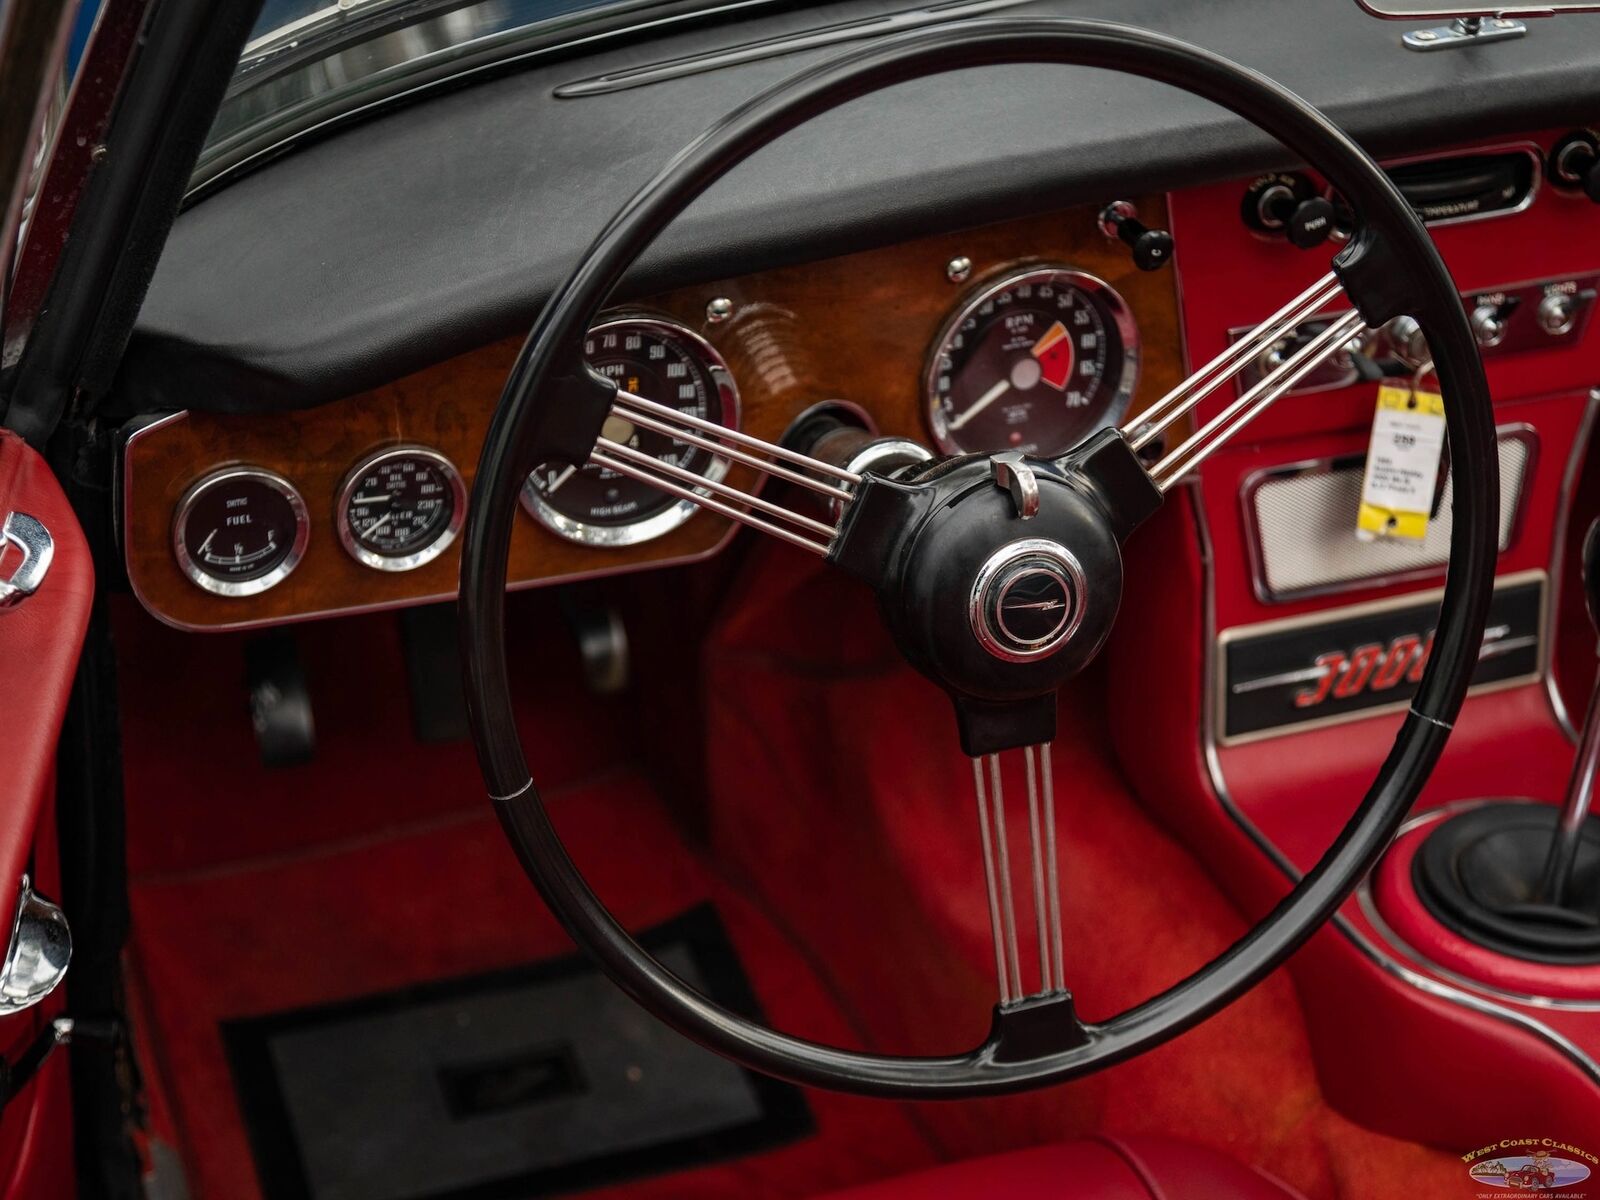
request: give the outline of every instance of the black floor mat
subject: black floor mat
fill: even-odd
[[[330,1005],[226,1023],[222,1028],[263,1191],[270,1200],[487,1200],[540,1196],[701,1164],[793,1141],[813,1132],[811,1115],[799,1090],[748,1072],[703,1050],[649,1016],[578,956],[487,975],[447,980]],[[652,930],[639,939],[669,967],[729,1009],[757,1016],[754,996],[714,910],[707,904]]]

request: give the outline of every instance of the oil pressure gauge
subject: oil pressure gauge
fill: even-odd
[[[222,596],[241,597],[263,592],[285,579],[300,562],[309,540],[310,528],[306,506],[299,492],[287,479],[269,470],[251,466],[232,466],[213,472],[192,485],[179,502],[173,523],[173,550],[179,566],[190,580],[206,591]]]
[[[347,475],[338,494],[336,516],[340,544],[358,561],[377,570],[396,572],[414,569],[436,558],[453,542],[464,522],[466,502],[464,482],[453,464],[440,453],[423,447],[407,445],[387,448],[362,459]]]

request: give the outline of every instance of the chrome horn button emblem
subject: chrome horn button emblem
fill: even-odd
[[[998,549],[980,568],[972,588],[969,611],[973,633],[990,654],[1005,661],[1022,662],[1045,658],[1063,647],[1083,619],[1086,582],[1080,562],[1063,545],[1048,539],[1021,539]]]

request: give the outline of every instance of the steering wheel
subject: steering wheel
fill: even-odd
[[[1376,163],[1322,114],[1270,79],[1205,50],[1144,30],[1092,20],[975,20],[899,36],[806,71],[735,110],[682,151],[611,220],[540,315],[508,379],[479,461],[463,552],[461,602],[465,681],[472,728],[486,787],[523,867],[572,937],[627,994],[684,1035],[748,1067],[799,1083],[900,1098],[948,1098],[1019,1091],[1079,1077],[1155,1047],[1218,1011],[1268,974],[1334,914],[1388,844],[1441,754],[1478,657],[1495,568],[1498,486],[1492,407],[1479,356],[1452,278],[1419,220]],[[586,329],[628,267],[660,231],[714,181],[773,139],[833,107],[898,82],[970,67],[1043,62],[1120,70],[1190,91],[1251,121],[1325,176],[1350,204],[1356,223],[1329,274],[1122,429],[1105,429],[1057,460],[1009,454],[959,456],[883,475],[805,456],[623,391],[583,363]],[[503,635],[507,553],[519,488],[536,463],[599,464],[787,540],[867,583],[901,653],[951,697],[962,748],[972,759],[999,987],[989,1035],[978,1048],[938,1058],[844,1051],[784,1034],[722,1008],[672,974],[634,941],[595,896],[559,841],[531,779],[514,724]],[[1121,545],[1195,465],[1358,332],[1407,313],[1422,325],[1444,395],[1455,484],[1450,564],[1430,661],[1385,762],[1336,842],[1271,913],[1218,958],[1166,991],[1100,1024],[1076,1016],[1061,956],[1049,759],[1057,689],[1092,660],[1111,630],[1122,589]],[[612,412],[833,500],[832,523],[663,464],[603,435]],[[999,754],[1019,749],[1027,757],[1039,987],[1023,983],[1000,791]],[[1344,299],[1352,308],[1148,468],[1139,455],[1264,347]]]

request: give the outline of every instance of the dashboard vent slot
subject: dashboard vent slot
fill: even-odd
[[[1520,211],[1530,203],[1539,179],[1539,157],[1524,147],[1509,150],[1464,154],[1405,163],[1389,168],[1389,176],[1425,223],[1436,224]]]

